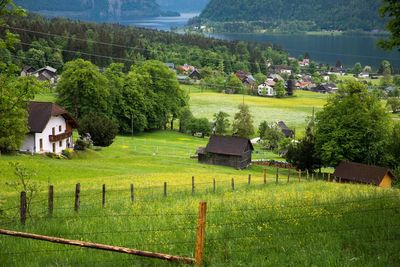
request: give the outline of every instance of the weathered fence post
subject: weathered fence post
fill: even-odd
[[[48,215],[50,218],[53,214],[54,202],[54,186],[52,185],[49,186],[48,197]]]
[[[26,220],[27,206],[26,192],[24,191],[23,190],[20,194],[20,220],[21,224],[25,225]]]
[[[164,197],[167,197],[167,182],[164,182]]]
[[[76,183],[75,198],[75,202],[74,209],[77,213],[79,211],[80,205],[80,183],[78,183],[77,185]]]
[[[299,169],[298,172],[298,179],[300,183],[301,181],[301,169]]]
[[[213,179],[213,193],[217,192],[216,191],[216,181],[214,177]]]
[[[234,178],[232,178],[231,187],[232,185],[232,191],[234,191]]]
[[[267,181],[266,178],[266,168],[264,168],[264,183],[265,185]]]
[[[288,170],[287,183],[291,182],[290,181],[291,169],[289,168]]]
[[[278,184],[279,176],[279,168],[277,168],[276,171],[276,184]]]
[[[251,174],[249,174],[248,179],[248,185],[252,184],[251,183]]]
[[[130,184],[130,188],[131,198],[131,202],[134,202],[134,185],[132,184]]]
[[[309,172],[307,168],[306,172],[307,178],[307,182],[309,179]]]
[[[103,209],[105,207],[106,197],[106,186],[104,183],[102,186],[102,205]]]
[[[205,237],[206,217],[206,213],[207,203],[205,202],[200,202],[199,205],[199,216],[197,234],[196,244],[195,255],[195,261],[196,267],[198,267],[202,266],[203,259],[204,253],[204,243]]]
[[[195,178],[196,177],[192,176],[192,194],[196,193],[195,192]]]

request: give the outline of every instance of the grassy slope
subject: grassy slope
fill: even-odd
[[[14,176],[7,162],[18,161],[37,171],[36,181],[43,187],[32,207],[32,217],[25,227],[6,219],[0,220],[0,225],[5,228],[124,246],[187,256],[193,255],[197,207],[199,200],[206,200],[208,204],[206,254],[206,262],[212,266],[226,265],[231,266],[324,265],[341,266],[354,265],[383,266],[399,264],[398,241],[387,241],[400,234],[398,226],[389,227],[400,220],[396,199],[400,197],[399,190],[383,190],[367,186],[347,185],[322,182],[300,182],[292,178],[290,185],[286,183],[287,172],[281,171],[280,185],[275,185],[275,169],[268,169],[267,185],[263,185],[262,168],[254,166],[247,170],[239,171],[225,167],[202,165],[189,157],[198,146],[206,144],[206,140],[172,132],[155,132],[132,137],[118,137],[113,145],[100,151],[91,151],[71,160],[56,160],[40,156],[0,156],[0,194],[6,208],[18,207],[18,194],[4,184]],[[58,265],[107,266],[112,262],[116,266],[135,265],[166,266],[164,262],[146,260],[104,252],[91,251],[35,241],[19,240],[8,237],[0,237],[0,261],[7,266],[43,266]],[[55,186],[55,213],[53,219],[46,219],[46,189],[49,179]],[[73,190],[75,182],[80,182],[82,189],[82,206],[79,216],[73,212]],[[103,183],[107,184],[107,209],[101,209],[101,187]],[[129,185],[135,183],[136,203],[132,205],[129,200]],[[196,179],[196,195],[191,196],[191,175]],[[162,197],[164,180],[168,182],[168,199]],[[212,195],[212,177],[217,179],[217,193]],[[6,211],[9,218],[16,217],[17,209],[11,209]],[[230,178],[235,176],[235,193],[231,192]],[[247,176],[252,173],[252,185],[247,186]]]

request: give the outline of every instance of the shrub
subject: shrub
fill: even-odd
[[[101,114],[90,113],[83,118],[80,122],[80,125],[78,129],[79,134],[82,136],[86,134],[90,134],[91,139],[95,146],[99,146],[106,147],[112,144],[115,137],[118,132],[118,125],[113,121],[106,116]]]

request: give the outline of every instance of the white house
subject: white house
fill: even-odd
[[[72,133],[73,129],[77,127],[77,123],[68,112],[55,103],[45,102],[35,102],[31,101],[28,106],[28,113],[29,115],[28,120],[29,132],[26,137],[20,151],[32,153],[41,153],[50,152],[58,154],[67,148],[73,147]]]
[[[369,73],[367,72],[362,72],[359,74],[358,75],[359,78],[363,78],[366,79],[370,77]]]
[[[275,96],[275,92],[273,88],[270,86],[264,83],[265,84],[260,84],[258,87],[258,95],[263,96]]]

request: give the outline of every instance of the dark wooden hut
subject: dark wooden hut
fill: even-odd
[[[238,169],[242,169],[247,167],[251,162],[251,158],[253,147],[249,139],[240,137],[222,136],[212,135],[209,140],[209,142],[206,147],[198,151],[198,161],[202,163],[214,165],[229,166]]]
[[[342,161],[337,167],[333,175],[336,179],[341,182],[352,183],[356,183],[369,184],[378,186],[383,187],[391,187],[393,181],[395,177],[391,170],[387,168],[383,167],[368,165],[346,161]]]

